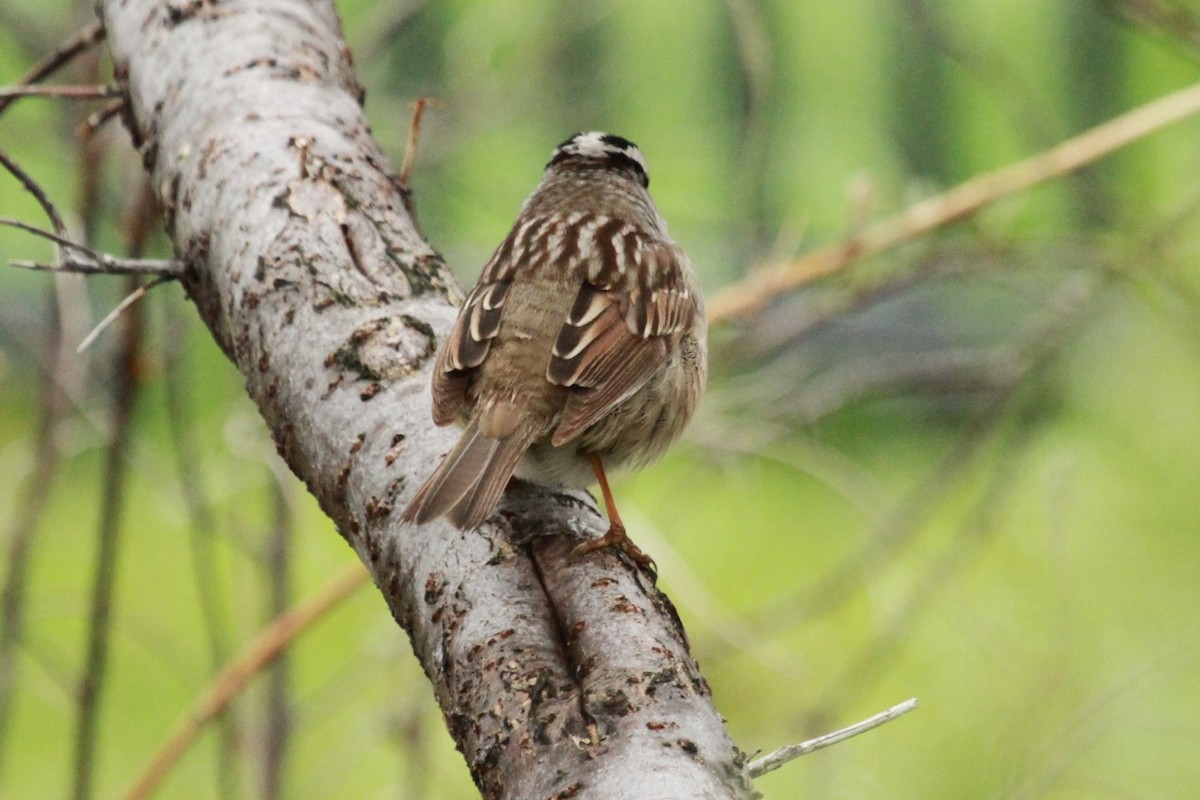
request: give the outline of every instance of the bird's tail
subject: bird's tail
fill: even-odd
[[[492,513],[516,468],[536,437],[535,433],[520,427],[505,438],[493,438],[481,433],[478,416],[466,428],[456,444],[419,490],[403,514],[403,519],[422,524],[445,514],[454,525],[465,530],[476,528]]]

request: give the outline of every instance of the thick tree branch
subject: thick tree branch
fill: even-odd
[[[127,121],[150,173],[178,256],[188,267],[180,279],[218,342],[245,377],[247,389],[270,426],[280,452],[367,566],[396,619],[406,628],[478,786],[486,797],[751,797],[743,757],[730,742],[669,602],[634,569],[610,555],[570,559],[575,537],[598,535],[604,528],[590,498],[527,489],[513,493],[495,520],[479,532],[462,533],[441,523],[418,529],[400,524],[396,513],[455,434],[430,423],[427,371],[439,337],[449,329],[459,292],[441,258],[419,235],[408,210],[410,201],[369,133],[331,3],[275,1],[167,4],[151,0],[107,0],[101,6],[117,77],[128,94]]]

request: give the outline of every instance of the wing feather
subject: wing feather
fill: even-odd
[[[556,338],[547,370],[548,381],[572,389],[551,443],[558,447],[573,439],[642,387],[667,360],[677,337],[693,323],[696,307],[678,261],[679,251],[667,243],[635,250],[636,233],[606,223],[597,228],[597,247],[604,249],[599,237],[610,239],[609,252],[616,260],[616,271],[623,279],[612,280],[613,268],[610,264],[593,278],[585,278]]]

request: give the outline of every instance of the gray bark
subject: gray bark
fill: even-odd
[[[187,268],[182,282],[215,339],[245,377],[247,390],[270,427],[279,451],[370,570],[394,617],[408,634],[482,795],[491,798],[737,798],[753,796],[743,758],[727,735],[669,600],[631,567],[609,554],[570,559],[577,537],[598,535],[605,527],[589,496],[527,488],[510,494],[496,518],[481,531],[464,533],[440,523],[418,529],[399,523],[399,511],[456,434],[430,422],[428,374],[439,339],[448,331],[460,293],[442,259],[418,233],[410,207],[363,119],[361,96],[331,3],[318,1],[101,0],[115,70],[131,101],[126,119],[164,207],[166,228]]]

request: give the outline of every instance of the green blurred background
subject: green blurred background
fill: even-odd
[[[898,722],[785,767],[757,782],[766,798],[1195,798],[1200,781],[1200,119],[1157,133],[1074,177],[1047,184],[779,301],[753,319],[713,330],[711,389],[686,440],[657,466],[619,480],[617,493],[633,536],[654,556],[737,744],[750,753],[813,737],[916,695],[922,708]],[[376,135],[398,165],[415,96],[431,97],[414,184],[422,226],[468,283],[505,232],[555,144],[577,129],[607,129],[637,141],[648,157],[655,197],[711,294],[758,265],[839,241],[863,224],[1197,80],[1200,7],[1195,1],[883,0],[670,3],[659,0],[339,3]],[[117,562],[111,658],[102,694],[95,796],[111,797],[128,785],[216,669],[280,607],[315,593],[355,557],[280,463],[255,410],[178,287],[166,285],[143,303],[145,331]],[[113,398],[117,332],[75,357],[74,345],[129,289],[121,278],[62,278],[0,269],[0,576],[12,587],[15,537],[32,488],[49,486],[49,503],[17,557],[23,627],[0,691],[0,798],[47,798],[67,795]],[[406,640],[372,590],[361,591],[297,643],[187,755],[158,797],[468,798],[477,796]],[[120,253],[141,181],[122,130],[111,122],[83,148],[76,128],[98,106],[29,98],[0,118],[0,147],[19,160],[90,242]],[[9,84],[85,19],[89,3],[0,0],[0,84]],[[53,429],[60,456],[48,477],[33,471],[55,308],[60,308],[70,400]],[[0,228],[0,260],[51,258],[46,242]],[[3,175],[0,214],[42,224],[37,206]],[[59,81],[106,81],[107,67],[80,62]],[[159,234],[150,253],[170,254]]]

